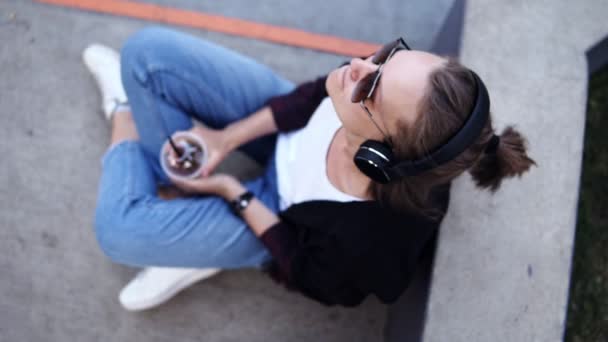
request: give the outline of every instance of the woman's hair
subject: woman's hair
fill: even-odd
[[[483,153],[494,134],[491,118],[489,118],[479,138],[461,154],[449,162],[415,176],[407,176],[387,184],[372,182],[369,191],[375,199],[397,210],[409,210],[431,219],[438,220],[445,214],[433,206],[432,191],[436,186],[444,185],[468,169],[477,186],[495,192],[504,178],[520,176],[536,163],[526,153],[526,139],[511,126],[506,127],[500,135],[500,140],[495,153]],[[397,160],[416,159],[429,154],[441,146],[458,131],[472,111],[475,104],[476,85],[471,71],[452,58],[448,62],[431,73],[425,94],[419,104],[417,119],[411,124],[406,124],[400,120],[398,132],[391,138],[394,144],[393,151]]]

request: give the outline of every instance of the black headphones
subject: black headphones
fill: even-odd
[[[430,154],[419,159],[413,160],[396,161],[391,148],[388,144],[375,140],[368,140],[361,144],[354,158],[354,162],[361,172],[376,182],[384,184],[408,176],[413,176],[432,169],[454,159],[472,145],[480,135],[489,117],[490,99],[485,85],[477,75],[471,71],[476,85],[476,96],[475,105],[471,113],[459,131],[444,144]]]

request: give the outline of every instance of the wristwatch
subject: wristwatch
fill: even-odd
[[[252,192],[248,191],[240,195],[235,199],[230,202],[230,206],[232,210],[237,216],[241,216],[242,211],[249,205],[251,201],[254,196]]]

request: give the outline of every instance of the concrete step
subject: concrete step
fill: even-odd
[[[574,3],[565,1],[511,2],[468,0],[461,54],[463,62],[478,72],[486,83],[492,97],[493,119],[498,132],[511,123],[529,139],[529,153],[539,166],[521,178],[507,181],[495,195],[475,189],[467,174],[454,183],[449,214],[443,224],[434,265],[424,341],[558,341],[562,339],[566,313],[571,260],[576,217],[586,102],[587,74],[585,51],[608,34],[608,22],[603,18],[608,11],[607,1],[595,0]]]

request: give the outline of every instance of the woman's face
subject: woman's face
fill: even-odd
[[[371,98],[364,102],[371,113],[375,121],[388,136],[393,136],[397,126],[398,119],[402,120],[407,124],[413,122],[417,114],[416,108],[425,91],[430,73],[436,68],[441,66],[446,60],[438,56],[420,51],[400,50],[393,55],[384,66],[379,82]],[[382,133],[376,128],[366,112],[358,103],[351,103],[351,96],[356,85],[359,80],[378,69],[378,65],[372,63],[370,57],[364,60],[359,58],[352,59],[350,65],[346,65],[332,71],[328,76],[326,83],[326,88],[346,132],[359,137],[363,140],[369,139],[384,140]]]

